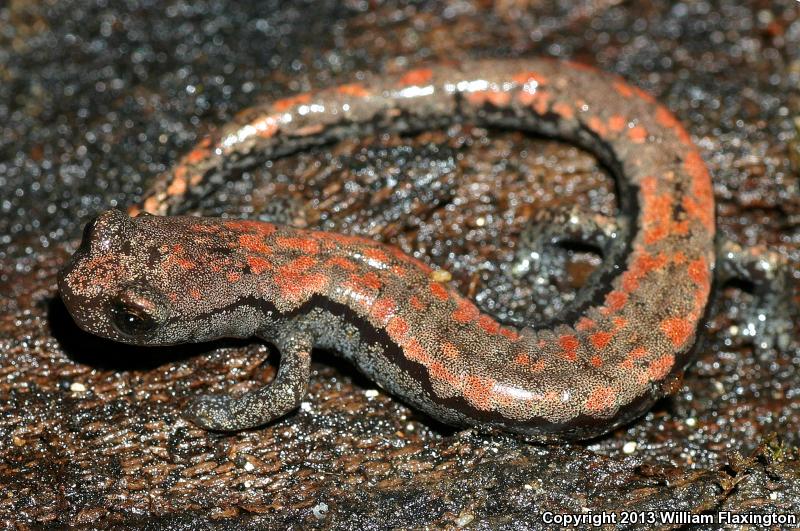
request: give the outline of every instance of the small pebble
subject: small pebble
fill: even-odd
[[[470,523],[474,520],[474,515],[470,514],[461,514],[456,521],[456,525],[459,527],[463,527],[469,524]]]
[[[435,282],[448,282],[452,280],[452,276],[450,272],[442,269],[438,269],[430,273],[430,279]]]
[[[321,502],[312,508],[312,513],[314,517],[320,520],[324,519],[328,510],[328,506],[325,502]]]

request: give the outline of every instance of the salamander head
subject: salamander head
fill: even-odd
[[[225,257],[207,251],[209,246],[199,243],[202,235],[213,239],[214,235],[203,235],[191,232],[191,228],[204,222],[199,218],[141,215],[132,219],[119,210],[108,210],[85,226],[81,245],[59,275],[58,285],[61,296],[68,310],[78,325],[90,333],[122,342],[145,345],[160,345],[209,340],[224,335],[238,335],[235,330],[228,334],[224,327],[214,326],[209,321],[221,305],[229,305],[225,291],[214,284],[217,275],[211,275],[209,264],[220,263]],[[212,242],[211,248],[225,248]]]

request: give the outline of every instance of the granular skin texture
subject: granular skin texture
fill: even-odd
[[[203,428],[231,431],[260,426],[296,408],[306,393],[311,347],[336,350],[378,384],[444,423],[517,431],[538,440],[586,438],[602,434],[646,411],[684,368],[708,302],[714,261],[714,204],[710,176],[696,147],[676,118],[646,93],[617,77],[577,63],[540,60],[493,60],[420,68],[379,80],[371,79],[289,97],[240,112],[235,120],[204,140],[159,178],[141,203],[125,213],[109,210],[87,226],[82,245],[60,276],[59,288],[68,309],[82,329],[111,339],[142,345],[163,345],[257,335],[276,344],[283,357],[274,383],[240,397],[222,395],[202,397],[190,406],[187,414]],[[605,261],[588,280],[588,294],[548,323],[514,327],[482,312],[428,266],[393,247],[363,238],[252,221],[172,216],[233,170],[349,136],[384,131],[408,133],[455,122],[517,129],[561,138],[589,149],[615,173],[623,222],[607,245]]]

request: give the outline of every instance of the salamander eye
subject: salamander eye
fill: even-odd
[[[109,310],[112,323],[119,332],[127,336],[140,336],[153,331],[160,325],[162,312],[157,304],[145,294],[129,289],[122,292],[116,299],[112,300]]]

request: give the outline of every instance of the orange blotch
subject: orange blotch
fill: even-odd
[[[658,123],[666,128],[670,128],[670,129],[681,126],[676,118],[668,109],[663,106],[659,105],[655,112],[655,116]]]
[[[479,311],[476,306],[466,299],[460,298],[458,301],[458,306],[452,313],[453,319],[461,323],[468,323],[478,318],[480,312]]]
[[[647,369],[647,373],[650,381],[657,381],[662,379],[669,374],[675,362],[675,358],[673,354],[669,353],[656,359],[649,364]]]
[[[626,98],[633,96],[634,92],[632,87],[628,84],[620,80],[616,80],[613,84],[614,89],[621,95]]]
[[[441,347],[441,351],[446,358],[451,360],[455,360],[461,357],[461,353],[457,347],[451,343],[448,342],[444,342]]]
[[[415,295],[409,299],[409,302],[412,308],[417,311],[423,311],[426,309],[426,305],[420,300],[420,298]]]
[[[237,272],[229,271],[226,275],[227,280],[232,283],[237,281],[241,278],[241,274]]]
[[[280,120],[278,117],[270,115],[271,116],[262,116],[249,123],[256,131],[257,136],[267,139],[273,137],[278,132],[280,125]]]
[[[598,332],[589,336],[589,340],[595,348],[599,350],[605,348],[611,340],[613,338],[613,334],[606,332]]]
[[[161,203],[156,196],[151,196],[146,199],[143,204],[143,211],[153,214],[157,214],[160,211]]]
[[[163,266],[165,269],[169,269],[174,265],[185,270],[191,270],[197,265],[192,261],[184,257],[184,250],[183,245],[177,244],[172,247],[171,252],[164,261]]]
[[[401,344],[404,336],[409,331],[409,326],[406,320],[398,316],[394,316],[386,326],[386,330],[389,335],[396,343]]]
[[[599,387],[590,394],[585,403],[586,409],[590,411],[599,412],[610,410],[614,407],[617,393],[612,387]]]
[[[215,225],[209,225],[198,223],[199,224],[194,224],[189,227],[192,231],[201,233],[212,234],[219,232],[219,227]]]
[[[399,80],[399,83],[404,86],[413,85],[422,85],[427,83],[432,79],[433,71],[428,68],[423,68],[409,71],[402,76]]]
[[[688,215],[698,220],[713,234],[715,229],[714,210],[714,199],[710,176],[701,156],[696,150],[692,150],[687,156],[684,162],[684,169],[692,179],[692,194],[685,196],[682,204]]]
[[[378,321],[382,326],[393,316],[396,309],[396,305],[393,300],[383,297],[375,301],[370,312],[371,317]]]
[[[311,100],[311,95],[307,93],[297,95],[277,100],[273,103],[273,107],[276,111],[281,112],[285,111],[297,105],[302,104],[308,104]]]
[[[542,115],[546,114],[548,110],[548,105],[550,98],[550,94],[541,90],[534,91],[523,91],[519,93],[518,99],[522,104],[530,106],[537,114]]]
[[[281,266],[279,274],[294,273],[301,273],[313,267],[317,264],[317,260],[311,256],[302,256]]]
[[[426,362],[430,361],[430,357],[425,350],[415,338],[409,338],[402,346],[403,352],[407,358],[413,361],[425,364]]]
[[[336,91],[340,94],[359,98],[363,98],[369,96],[369,91],[361,84],[354,83],[352,84],[347,84],[341,85],[336,88]]]
[[[387,254],[382,250],[373,246],[363,250],[363,255],[368,258],[374,260],[384,263],[388,262],[389,258]]]
[[[577,70],[592,73],[596,73],[599,71],[596,67],[582,63],[573,61],[564,61],[565,64],[569,66],[570,69]]]
[[[674,115],[666,108],[659,105],[656,111],[655,116],[658,123],[666,128],[671,128],[678,139],[686,145],[691,145],[691,138],[689,134]]]
[[[166,190],[167,194],[171,196],[180,195],[184,194],[188,188],[188,180],[186,176],[186,170],[185,166],[179,166],[174,173],[174,178]]]
[[[602,366],[603,365],[603,361],[601,357],[597,355],[595,355],[590,358],[590,363],[593,367],[598,368]]]
[[[709,284],[710,279],[710,275],[707,260],[703,257],[701,257],[696,260],[690,262],[688,266],[688,276],[699,286],[705,286]]]
[[[620,364],[623,368],[629,368],[633,367],[635,361],[641,358],[648,356],[649,352],[643,347],[636,347],[628,353],[626,357]]]
[[[310,294],[324,291],[327,286],[328,277],[321,273],[304,274],[290,273],[275,276],[275,281],[286,298],[293,301],[297,301]]]
[[[579,342],[575,335],[565,335],[558,338],[559,344],[563,350],[562,355],[570,361],[575,361],[577,358],[577,350],[579,346]]]
[[[549,79],[545,76],[536,72],[528,71],[530,72],[521,72],[516,74],[512,76],[512,80],[516,83],[521,84],[535,83],[539,85],[544,85],[548,83]]]
[[[337,267],[343,269],[347,271],[354,271],[358,269],[357,265],[351,261],[343,257],[335,256],[327,260],[326,265],[329,267]]]
[[[491,407],[492,390],[495,382],[493,379],[469,375],[465,379],[463,393],[466,399],[476,408],[482,410],[489,410]]]
[[[429,287],[430,291],[433,296],[445,302],[449,297],[448,293],[444,286],[439,283],[435,282],[430,282]]]
[[[574,119],[574,111],[573,107],[567,104],[562,102],[558,102],[553,105],[553,111],[558,115],[568,120]]]
[[[608,293],[605,299],[605,304],[608,309],[612,311],[618,311],[624,307],[628,299],[628,294],[624,292],[618,291],[612,291]]]
[[[500,328],[500,324],[490,316],[485,314],[481,314],[478,318],[478,325],[485,331],[490,334],[497,334]]]
[[[621,115],[615,114],[610,117],[608,121],[608,126],[609,130],[613,132],[618,133],[624,130],[627,125],[627,121],[625,117]]]
[[[275,239],[278,246],[298,250],[310,254],[316,254],[319,250],[319,242],[313,239],[293,237],[279,237]]]
[[[648,103],[655,104],[655,100],[653,96],[647,92],[637,87],[632,87],[633,93],[640,99]]]
[[[476,91],[467,94],[466,98],[472,105],[479,106],[485,103],[489,103],[496,107],[507,107],[511,99],[511,94],[507,92],[486,90],[487,91]]]
[[[254,274],[260,274],[265,271],[272,267],[272,263],[260,256],[247,256],[246,260],[251,270]]]
[[[209,150],[204,148],[196,148],[187,155],[184,160],[191,164],[195,164],[206,158],[209,153]]]
[[[668,262],[666,256],[662,253],[656,256],[643,252],[636,257],[633,262],[630,269],[622,275],[622,286],[625,291],[631,292],[637,289],[639,285],[639,281],[652,271],[662,269]]]
[[[434,270],[429,266],[423,262],[413,257],[406,254],[401,250],[395,247],[391,247],[387,249],[393,253],[396,258],[402,262],[409,264],[417,269],[422,272],[428,274]]]
[[[644,239],[646,244],[652,244],[660,240],[669,235],[671,228],[671,222],[673,206],[672,201],[672,196],[665,193],[662,194],[657,192],[658,187],[656,178],[652,176],[642,178],[640,188],[643,198],[643,204],[642,211],[644,231]]]
[[[634,126],[636,127],[628,129],[628,136],[632,142],[637,143],[643,143],[647,140],[648,134],[647,130],[641,125]]]
[[[196,288],[190,288],[189,293],[190,297],[196,300],[200,300],[201,298],[201,292]]]
[[[431,377],[436,380],[443,381],[448,383],[453,384],[453,379],[450,373],[444,365],[440,362],[432,359],[425,365]]]
[[[595,321],[589,318],[584,316],[579,319],[575,326],[576,330],[581,331],[587,331],[592,329],[596,327]]]
[[[353,275],[350,277],[352,283],[358,285],[362,285],[368,288],[378,290],[383,286],[383,282],[380,279],[377,274],[373,272],[368,273],[363,275]]]
[[[398,277],[402,277],[408,272],[403,266],[397,265],[391,265],[390,270],[394,275]]]
[[[694,331],[692,324],[687,319],[679,317],[671,317],[662,321],[660,327],[662,331],[672,342],[675,347],[679,347],[684,344]]]
[[[236,232],[245,232],[256,233],[262,236],[266,236],[270,235],[276,231],[275,225],[268,223],[249,220],[233,220],[225,222],[224,226],[227,228]]]
[[[514,362],[519,365],[523,366],[527,366],[529,362],[529,358],[528,354],[523,352],[519,354],[514,358]]]
[[[597,116],[591,116],[587,122],[588,127],[597,134],[601,137],[608,137],[608,129],[601,119]]]
[[[269,254],[273,251],[270,246],[266,244],[263,238],[259,236],[251,234],[241,234],[238,239],[240,246],[249,251],[264,254]]]
[[[514,330],[510,328],[504,327],[500,327],[498,333],[511,341],[515,341],[519,339],[519,334]]]

